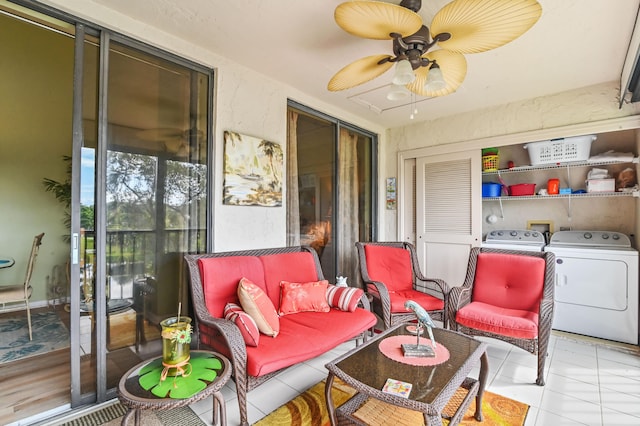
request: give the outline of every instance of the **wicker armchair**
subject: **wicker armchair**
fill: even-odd
[[[449,287],[446,282],[441,279],[424,277],[420,269],[415,249],[412,244],[404,242],[356,242],[360,268],[364,289],[371,299],[374,312],[383,320],[385,329],[400,323],[415,320],[415,314],[403,306],[406,300],[413,300],[424,308],[432,318],[443,322],[445,328],[447,328],[448,315],[446,311],[449,291]]]
[[[544,386],[544,370],[553,316],[554,294],[555,254],[548,252],[529,252],[475,247],[471,250],[465,282],[461,287],[454,287],[450,292],[448,310],[450,328],[469,335],[490,337],[507,342],[538,356],[538,368],[536,384]]]

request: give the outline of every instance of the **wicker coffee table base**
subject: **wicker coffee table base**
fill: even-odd
[[[363,414],[358,415],[365,405],[371,404],[377,418],[385,419],[385,424],[391,419],[398,419],[393,423],[399,426],[407,424],[418,426],[420,424],[429,425],[442,424],[442,419],[448,420],[451,426],[460,424],[473,400],[477,395],[479,387],[479,381],[468,377],[462,384],[458,393],[452,398],[443,411],[441,416],[430,416],[425,413],[413,411],[407,416],[408,409],[380,400],[376,400],[365,394],[358,393],[342,405],[336,409],[337,425],[342,426],[354,425],[363,426],[379,423],[373,418],[363,418]],[[476,420],[482,421],[481,411],[477,410],[475,414]]]

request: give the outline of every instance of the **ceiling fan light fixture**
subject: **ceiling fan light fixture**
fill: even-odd
[[[434,62],[431,66],[427,75],[426,81],[425,85],[424,90],[430,92],[435,92],[444,89],[447,85],[445,80],[441,69],[438,64]]]
[[[395,85],[405,85],[410,83],[415,80],[415,75],[411,64],[408,59],[403,59],[396,62],[394,77],[393,76],[392,83]]]
[[[390,89],[386,96],[388,100],[392,101],[401,100],[407,98],[410,94],[409,90],[403,85],[392,84]]]

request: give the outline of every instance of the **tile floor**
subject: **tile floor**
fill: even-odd
[[[535,385],[537,358],[526,351],[493,339],[481,339],[489,344],[490,371],[487,390],[530,404],[525,426],[598,425],[606,426],[640,425],[640,349],[636,346],[618,345],[596,339],[583,338],[569,334],[553,332],[551,339],[548,359],[546,367],[546,384],[543,388]],[[310,361],[292,368],[249,393],[248,416],[251,423],[256,422],[267,414],[326,377],[325,364],[355,346],[350,342]],[[231,381],[222,391],[226,400],[228,424],[232,426],[239,424],[239,413],[234,385]],[[210,426],[212,422],[212,402],[210,398],[191,405],[192,409]],[[473,372],[476,378],[480,367]]]

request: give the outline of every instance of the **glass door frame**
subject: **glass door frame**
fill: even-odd
[[[106,236],[106,188],[105,184],[107,152],[107,101],[109,54],[110,41],[114,41],[192,69],[208,74],[207,119],[210,130],[214,129],[213,122],[214,101],[213,94],[215,78],[213,70],[189,61],[94,25],[72,20],[76,24],[74,69],[72,159],[71,169],[72,189],[71,215],[70,279],[72,283],[80,281],[80,249],[81,221],[80,216],[81,200],[80,196],[81,190],[80,184],[82,151],[84,136],[82,119],[83,96],[84,46],[86,34],[100,38],[100,43],[97,112],[98,131],[97,138],[95,171],[96,175],[95,224],[95,235],[97,259],[95,273],[95,282],[106,282],[106,267],[104,259]],[[96,322],[96,384],[95,393],[82,393],[81,386],[80,321],[80,286],[70,285],[71,329],[71,407],[106,401],[116,396],[116,389],[107,389],[106,375],[107,371],[106,358],[106,301],[105,286],[96,286],[95,291],[96,306],[95,310]],[[206,215],[206,231],[207,251],[212,250],[213,209],[208,207]],[[208,131],[207,136],[208,171],[214,163],[213,131]],[[206,191],[208,200],[213,200],[213,173],[209,171]],[[47,8],[46,12],[57,18],[59,14]],[[69,21],[69,16],[61,16]]]
[[[378,135],[372,132],[341,120],[321,112],[290,99],[288,99],[287,104],[288,108],[298,110],[331,123],[335,126],[333,139],[334,141],[334,147],[333,158],[337,159],[339,154],[340,138],[341,129],[345,129],[352,132],[358,133],[366,137],[371,138],[371,197],[372,201],[371,206],[371,240],[376,242],[378,233],[378,196],[379,192],[378,177]],[[336,164],[336,169],[333,178],[332,184],[335,189],[332,202],[336,207],[340,196],[338,183],[340,178],[339,173],[339,169]],[[332,227],[332,237],[336,242],[341,236],[336,234],[336,227]],[[335,250],[333,260],[334,264],[338,265],[339,255],[338,250]],[[331,217],[332,223],[336,223],[337,218],[336,209],[333,209]]]

